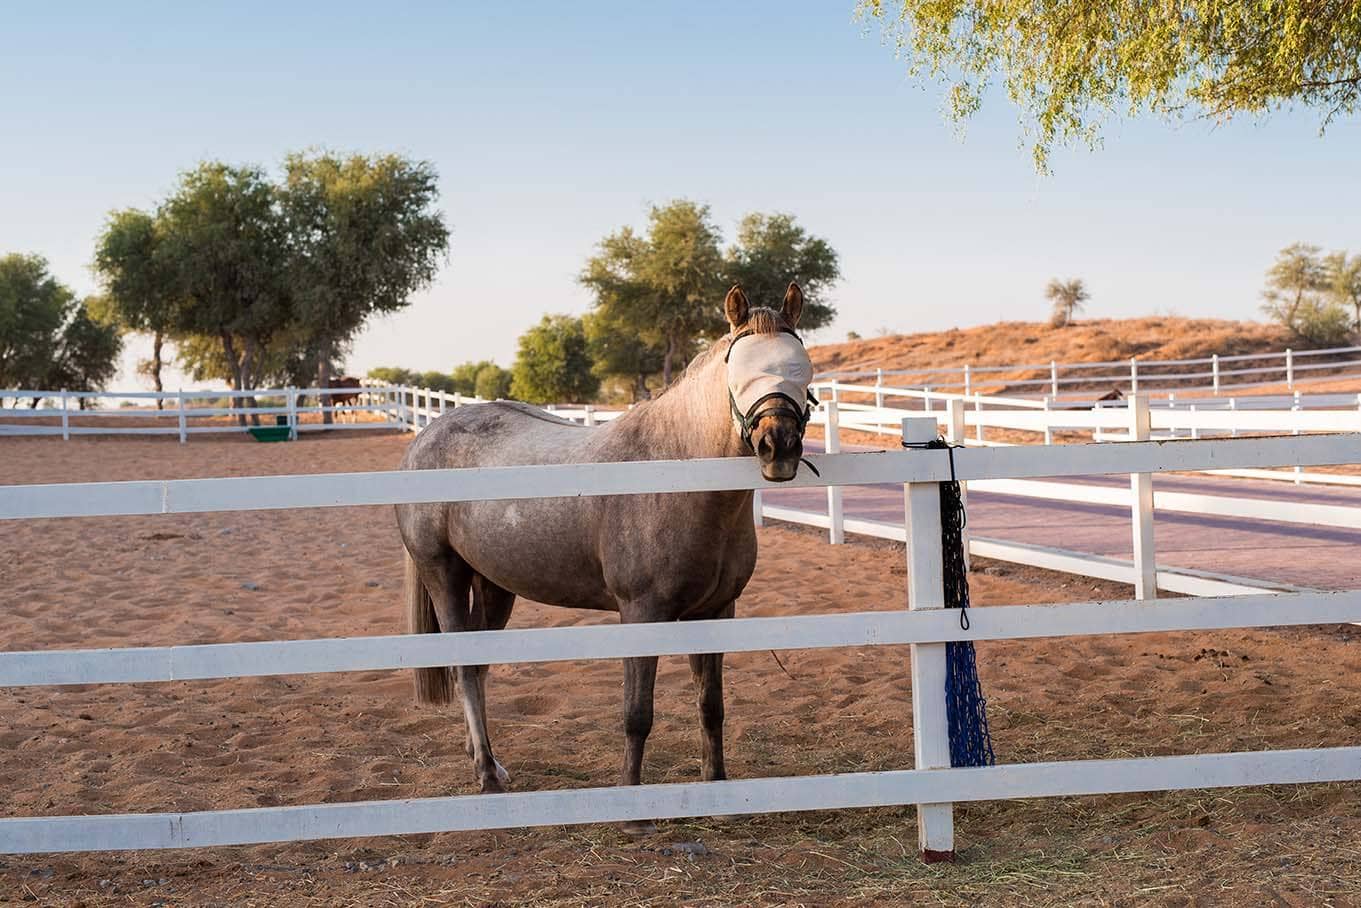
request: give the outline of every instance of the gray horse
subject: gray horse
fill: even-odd
[[[623,623],[728,618],[754,569],[757,550],[750,490],[398,505],[397,520],[406,551],[406,592],[410,632],[454,632],[504,628],[517,595],[550,605],[618,612]],[[792,480],[801,461],[811,363],[795,331],[803,304],[802,290],[791,282],[780,310],[751,307],[739,286],[728,292],[723,308],[732,332],[695,358],[678,381],[658,396],[599,428],[582,427],[520,403],[498,402],[461,407],[435,420],[409,445],[402,469],[471,468],[534,464],[611,462],[755,455],[766,480]],[[467,749],[483,792],[501,792],[509,777],[493,755],[485,718],[487,666],[416,669],[416,697],[423,703],[451,703],[456,685],[467,723]],[[652,726],[657,657],[625,658],[625,745],[622,784],[639,784],[645,743]],[[702,779],[724,779],[722,653],[690,655],[703,733]],[[649,824],[633,824],[631,831],[645,831]]]

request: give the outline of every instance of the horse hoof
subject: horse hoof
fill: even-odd
[[[494,793],[505,793],[505,788],[501,780],[496,777],[489,776],[483,778],[481,782],[481,793],[485,794]]]
[[[657,833],[657,827],[655,823],[651,821],[628,821],[621,824],[621,829],[624,834],[633,837],[638,837],[651,835]]]
[[[503,765],[494,760],[496,779],[503,785],[508,785],[511,779],[510,775]]]

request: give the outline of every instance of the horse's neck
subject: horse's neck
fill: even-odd
[[[740,440],[734,430],[726,383],[726,367],[721,357],[713,355],[706,360],[692,365],[679,380],[656,399],[640,406],[618,421],[620,429],[628,429],[629,442],[646,446],[634,459],[677,459],[737,456],[742,453]]]

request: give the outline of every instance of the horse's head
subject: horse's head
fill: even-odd
[[[763,476],[770,481],[787,481],[795,477],[803,453],[802,441],[810,410],[808,386],[812,377],[812,362],[795,331],[804,302],[803,294],[797,283],[790,283],[779,311],[762,307],[752,308],[740,286],[733,286],[725,300],[725,314],[732,329],[725,357],[728,388],[734,425],[746,446],[758,458]]]

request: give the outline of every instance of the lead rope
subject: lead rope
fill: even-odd
[[[945,687],[951,767],[991,766],[995,761],[986,712],[986,703],[978,676],[975,649],[972,641],[950,641],[946,643],[947,671]],[[963,533],[967,520],[960,485],[956,477],[952,446],[943,437],[928,442],[903,444],[904,448],[944,449],[948,452],[951,481],[939,483],[942,533],[943,573],[943,595],[945,607],[960,609],[960,628],[967,631],[970,627],[968,612],[970,601]]]

